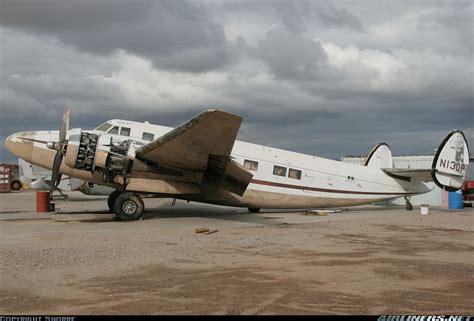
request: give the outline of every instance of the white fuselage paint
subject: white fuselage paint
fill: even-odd
[[[351,164],[260,145],[239,141],[235,141],[231,156],[244,167],[244,160],[258,162],[258,170],[250,171],[254,176],[246,191],[242,197],[224,191],[220,194],[215,196],[193,196],[185,198],[193,200],[224,205],[260,208],[296,208],[345,206],[365,204],[407,195],[426,193],[431,190],[423,182],[415,180],[410,182],[393,178],[385,174],[382,169]],[[114,119],[107,122],[113,126],[131,128],[128,136],[112,135],[119,140],[131,139],[145,144],[149,141],[142,140],[143,132],[153,134],[155,139],[171,131],[173,128],[145,123]],[[35,139],[49,141],[58,139],[58,131],[42,131],[32,132]],[[34,157],[37,152],[33,151],[31,158],[25,160],[43,167],[51,168],[52,164],[46,164],[44,160],[40,161]],[[89,174],[78,177],[99,184],[101,183],[100,177]],[[274,166],[286,167],[286,176],[280,176],[274,175]],[[300,179],[287,177],[290,169],[301,171]],[[64,173],[74,177],[81,175],[78,170]],[[34,142],[34,148],[48,149],[43,144]],[[104,131],[90,130],[97,134],[104,134]],[[61,170],[65,168],[64,163]],[[54,156],[54,151],[50,151]]]

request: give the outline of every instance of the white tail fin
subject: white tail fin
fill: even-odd
[[[394,167],[393,166],[392,154],[388,145],[384,143],[380,143],[374,147],[371,151],[367,157],[365,162],[365,166],[373,168],[381,168],[385,169]]]
[[[439,147],[435,155],[432,165],[431,174],[434,182],[441,188],[451,192],[461,188],[467,173],[467,168],[469,164],[469,151],[467,142],[463,132],[458,130],[455,130],[448,134]]]

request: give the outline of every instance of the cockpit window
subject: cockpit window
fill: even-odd
[[[115,126],[107,133],[112,134],[118,134],[119,128],[119,126]]]
[[[113,126],[109,123],[107,122],[105,123],[104,123],[95,129],[98,131],[102,131],[105,132],[110,128]]]
[[[123,136],[130,136],[131,129],[126,127],[122,127],[120,131],[120,135]]]

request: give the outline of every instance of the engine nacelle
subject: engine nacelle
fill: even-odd
[[[114,142],[111,136],[107,135],[99,135],[92,133],[85,132],[80,129],[73,129],[70,134],[65,157],[65,161],[66,165],[72,168],[93,172],[98,172],[102,173],[104,177],[104,181],[113,181],[114,177],[119,176],[125,176],[130,170],[133,161],[126,156],[130,144],[128,141],[118,142]]]
[[[83,170],[89,171],[93,171],[94,161],[99,136],[95,134],[91,133],[84,132],[80,129],[73,129],[70,134],[66,152],[65,162],[67,166],[78,169]]]
[[[96,153],[96,170],[102,172],[104,181],[113,182],[115,177],[120,176],[125,177],[129,173],[132,166],[133,161],[126,156],[105,151],[99,149]]]
[[[79,150],[80,142],[82,131],[81,129],[72,129],[71,128],[65,156],[65,163],[68,167],[72,168],[76,168],[76,162]]]

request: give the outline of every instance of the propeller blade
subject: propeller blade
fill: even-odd
[[[60,151],[56,153],[53,164],[51,179],[50,188],[50,193],[52,194],[54,189],[56,188],[59,183],[61,176],[60,172],[59,172],[63,156]]]
[[[59,141],[62,145],[65,142],[67,133],[69,129],[70,110],[68,110],[63,113],[62,123],[61,124],[59,136]]]
[[[56,188],[60,183],[62,178],[62,174],[60,172],[55,183]]]

